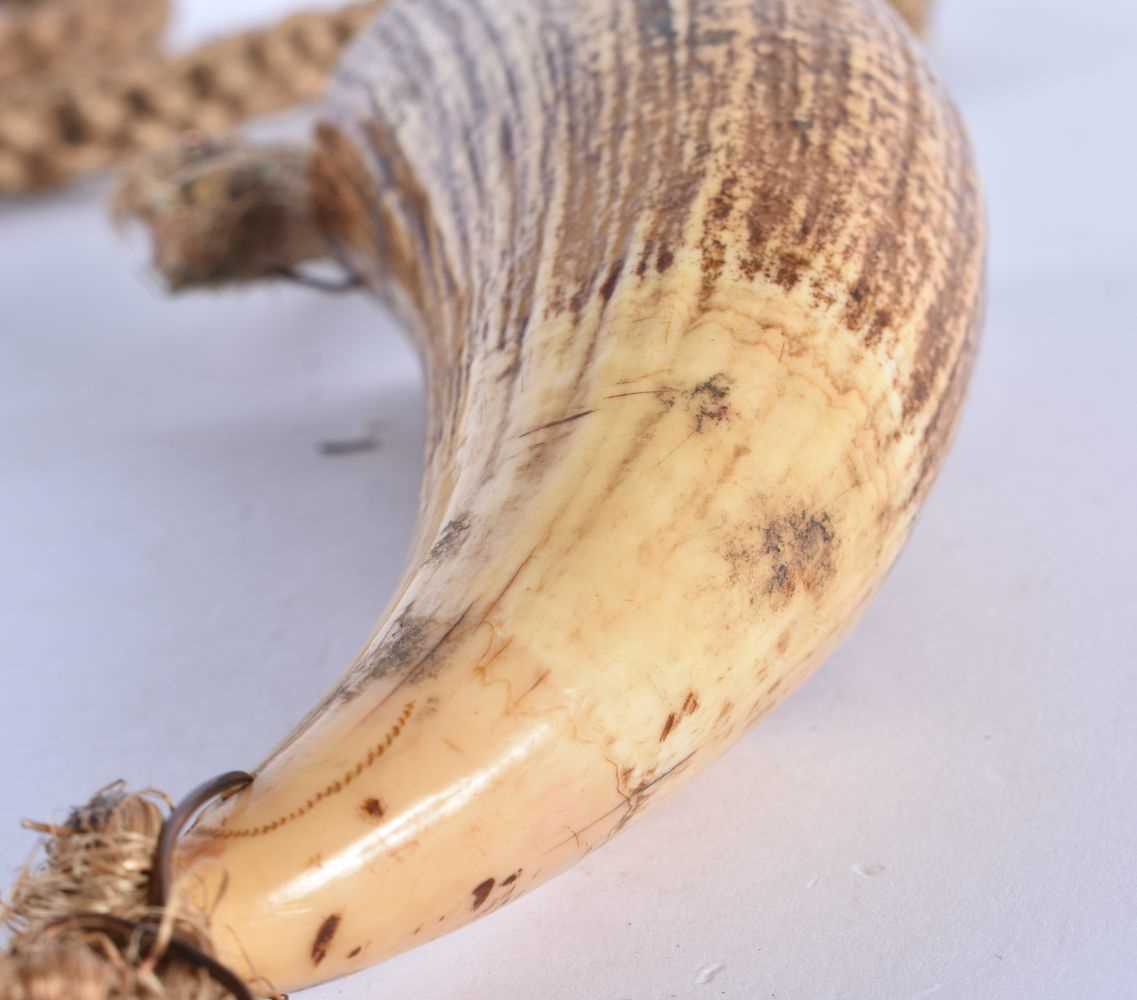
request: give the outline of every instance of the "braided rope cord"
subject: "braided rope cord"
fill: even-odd
[[[134,155],[165,148],[189,131],[205,136],[224,133],[251,117],[279,111],[319,96],[342,48],[381,5],[379,0],[351,4],[340,9],[295,14],[275,24],[212,41],[182,55],[162,56],[155,46],[168,15],[168,0],[0,0],[0,196],[35,192],[61,185],[89,172],[118,165]]]
[[[88,0],[59,0],[49,3],[38,0],[0,0],[0,94],[22,83],[34,85],[35,79],[64,78],[148,51],[155,51],[169,20],[169,0],[120,0],[116,3],[101,3]]]
[[[250,117],[275,112],[318,97],[341,49],[383,1],[357,2],[337,10],[299,13],[271,26],[230,36],[175,57],[162,56],[158,45],[169,16],[170,0],[0,0],[0,197],[41,191],[64,184],[88,172],[118,165],[133,156],[167,147],[188,131],[210,136],[224,133]],[[890,0],[917,32],[926,28],[931,0]]]

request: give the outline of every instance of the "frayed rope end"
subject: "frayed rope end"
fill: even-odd
[[[100,790],[87,804],[74,810],[63,825],[28,823],[24,826],[46,835],[36,855],[20,873],[7,901],[0,900],[0,914],[10,937],[6,951],[0,952],[0,1000],[136,1000],[159,997],[169,1000],[212,1000],[252,996],[238,978],[214,960],[207,915],[173,894],[163,907],[151,905],[151,889],[161,833],[173,809],[169,798],[151,789],[130,794],[121,782]]]

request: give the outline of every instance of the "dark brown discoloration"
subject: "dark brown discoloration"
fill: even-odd
[[[836,556],[840,541],[828,512],[817,512],[804,509],[785,516],[767,520],[751,527],[727,543],[721,552],[729,567],[731,584],[747,588],[751,595],[751,604],[765,597],[776,609],[785,606],[799,590],[819,597],[837,571]]]
[[[730,416],[729,398],[731,391],[731,381],[725,373],[719,372],[695,386],[688,395],[691,402],[694,418],[694,429],[701,434],[707,426],[725,422]]]
[[[666,718],[659,736],[659,743],[665,742],[675,727],[677,720],[676,714],[672,711]]]
[[[523,869],[519,869],[504,879],[501,884],[504,887],[512,886],[518,879],[522,873]]]
[[[362,946],[357,946],[349,952],[347,957],[350,959],[353,959],[359,956],[363,950]]]
[[[603,306],[606,308],[614,293],[624,268],[625,262],[624,258],[621,258],[613,264],[608,276],[600,288],[600,294]]]
[[[770,524],[764,530],[763,551],[776,565],[777,586],[788,581],[791,588],[799,584],[809,591],[817,591],[830,579],[835,571],[833,556],[835,536],[828,514],[798,513]],[[777,588],[773,578],[769,586],[771,591]]]
[[[369,797],[362,802],[360,809],[369,818],[378,820],[384,817],[386,810],[381,800],[375,797]]]
[[[495,879],[491,877],[478,884],[472,891],[472,910],[476,911],[483,905],[495,886]]]
[[[431,373],[430,451],[423,493],[454,510],[474,509],[471,484],[491,484],[505,514],[520,511],[552,481],[555,454],[612,427],[622,451],[604,453],[594,496],[565,501],[569,517],[589,527],[641,482],[661,426],[708,456],[704,486],[738,469],[736,496],[706,507],[692,498],[741,598],[769,610],[835,594],[843,531],[851,554],[863,525],[842,520],[848,507],[836,496],[786,477],[786,485],[713,535],[759,462],[747,424],[779,386],[755,384],[753,368],[718,353],[705,369],[688,367],[703,338],[740,333],[767,308],[797,336],[783,364],[804,379],[831,362],[870,415],[863,440],[880,442],[881,481],[895,484],[893,540],[911,517],[901,498],[921,499],[940,461],[966,380],[981,278],[982,228],[970,157],[957,117],[898,19],[870,0],[701,0],[615,4],[607,0],[421,0],[395,7],[349,56],[333,99],[338,123],[324,128],[315,174],[332,247],[410,320]],[[345,698],[376,678],[397,686],[425,675],[424,661],[446,665],[459,607],[422,605],[406,610],[347,679]],[[601,380],[671,365],[673,389],[648,389],[658,401],[628,399]],[[489,617],[513,566],[497,562],[477,610]],[[629,774],[619,787],[633,816],[654,779]],[[539,542],[501,592],[547,578],[545,560],[523,573]],[[465,530],[448,569],[478,571],[470,536]],[[684,703],[663,725],[662,742],[690,715]],[[901,442],[914,453],[908,469],[896,458]],[[432,529],[449,516],[431,507]]]
[[[722,180],[718,192],[710,199],[704,219],[704,229],[700,244],[702,271],[702,284],[700,299],[704,306],[708,304],[725,269],[727,253],[727,245],[724,237],[728,231],[726,224],[732,213],[738,187],[738,175],[729,172]]]
[[[341,923],[341,914],[331,914],[321,924],[314,939],[311,950],[311,958],[314,965],[319,966],[328,955],[328,951]]]
[[[768,525],[764,530],[763,551],[775,564],[775,572],[767,586],[770,593],[780,590],[789,596],[799,584],[808,592],[816,593],[824,587],[835,573],[834,553],[836,546],[836,537],[828,514],[802,512]]]
[[[699,699],[694,691],[689,691],[685,699],[682,708],[683,714],[690,715],[697,711],[699,707]]]
[[[843,324],[875,353],[868,365],[890,357],[907,389],[909,420],[920,420],[942,385],[939,376],[974,306],[979,277],[981,230],[969,154],[956,117],[909,34],[875,5],[858,0],[668,3],[621,6],[587,0],[569,10],[548,0],[527,4],[525,24],[506,3],[429,1],[391,11],[347,60],[337,93],[345,137],[362,150],[372,189],[397,195],[345,210],[357,168],[341,148],[325,141],[318,171],[332,192],[329,231],[372,258],[367,268],[378,285],[399,284],[437,337],[428,346],[428,363],[455,370],[455,378],[432,383],[439,430],[460,410],[470,355],[453,349],[464,339],[497,334],[506,392],[494,408],[504,414],[524,373],[518,352],[536,300],[537,259],[554,261],[546,301],[549,317],[572,315],[570,339],[549,349],[585,372],[597,348],[601,316],[623,275],[673,277],[679,259],[698,263],[701,307],[713,309],[719,287],[750,284],[803,292],[819,318]],[[423,43],[429,24],[452,40],[435,49]],[[436,76],[461,81],[454,91],[422,83]],[[446,220],[453,239],[444,239],[434,220]],[[373,219],[366,235],[355,231],[364,215]]]
[[[604,337],[631,336],[602,317],[618,288],[659,282],[704,310],[718,308],[720,288],[778,289],[796,297],[828,335],[867,345],[863,365],[895,369],[911,433],[921,433],[944,389],[944,376],[977,297],[982,236],[968,150],[955,114],[908,34],[876,5],[857,0],[668,3],[621,5],[585,0],[569,9],[550,0],[534,0],[520,19],[506,2],[425,0],[387,12],[346,61],[336,94],[340,123],[324,129],[315,175],[323,179],[328,233],[380,290],[397,285],[421,321],[428,364],[435,372],[429,485],[458,439],[457,416],[476,410],[497,413],[503,429],[519,384],[541,384],[540,366],[555,355],[563,381],[581,388],[569,405],[588,405],[586,376]],[[474,360],[489,342],[502,355],[492,398],[467,381]],[[545,317],[567,319],[564,337],[537,352],[523,351],[528,331]],[[695,429],[703,432],[732,415],[725,402],[704,392],[693,409]],[[517,471],[532,480],[549,464],[541,451]],[[487,477],[500,466],[497,437],[484,454]],[[538,288],[538,261],[551,262],[547,287]],[[516,496],[532,494],[532,483],[518,483]],[[454,78],[455,88],[430,83]]]
[[[65,99],[55,108],[56,122],[60,139],[65,145],[79,145],[86,141],[89,134],[89,124],[73,101]]]

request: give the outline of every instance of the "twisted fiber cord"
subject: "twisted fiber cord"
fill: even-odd
[[[185,55],[164,60],[153,51],[168,17],[169,0],[0,0],[0,197],[45,190],[89,172],[117,164],[134,155],[164,148],[188,130],[208,135],[223,133],[251,116],[274,112],[317,97],[343,46],[381,5],[382,0],[355,3],[337,11],[296,14],[271,27],[242,33],[203,46]],[[931,0],[890,0],[917,32],[926,30]]]
[[[318,97],[342,48],[382,4],[373,0],[335,10],[295,14],[276,24],[208,43],[184,55],[166,58],[145,54],[146,33],[124,25],[113,43],[107,38],[103,50],[123,45],[130,33],[142,44],[142,53],[117,67],[107,66],[92,74],[62,78],[56,73],[21,75],[14,84],[0,86],[0,196],[40,191],[69,181],[82,174],[120,163],[133,155],[166,147],[187,131],[207,135],[223,133],[253,116],[274,112]],[[6,50],[4,39],[21,30],[25,16],[38,17],[68,0],[42,0],[34,6],[9,2],[0,5],[10,22],[0,34],[0,65],[17,63]],[[165,7],[164,0],[78,0],[89,7],[109,7],[118,12],[115,2]],[[39,65],[58,65],[63,58],[49,45],[40,47]]]
[[[114,65],[116,61],[148,50],[155,51],[169,20],[170,0],[119,0],[111,3],[86,0],[0,0],[0,88],[3,93],[22,83],[34,85],[36,76],[45,79],[50,74],[60,79],[100,66]]]

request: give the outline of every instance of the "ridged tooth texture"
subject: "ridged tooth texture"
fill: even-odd
[[[714,757],[806,675],[855,617],[897,554],[951,437],[974,353],[982,291],[983,225],[968,143],[956,114],[904,24],[877,0],[422,0],[391,4],[347,55],[324,119],[313,181],[324,224],[340,253],[396,309],[419,344],[428,374],[430,433],[420,528],[409,570],[378,630],[336,688],[266,762],[251,789],[209,816],[183,849],[183,865],[208,892],[228,878],[217,911],[218,945],[233,964],[289,990],[362,967],[495,909],[598,846]]]

